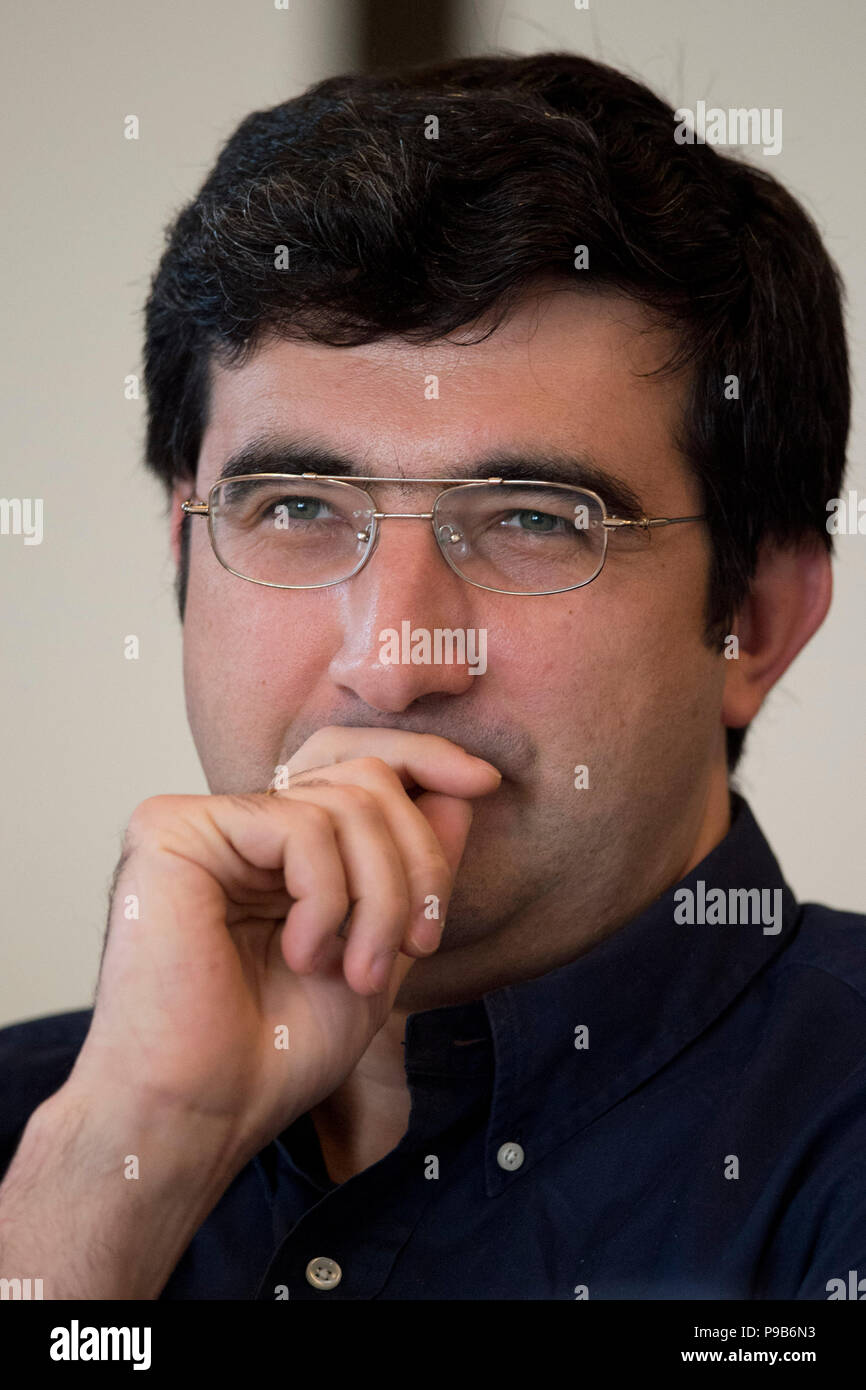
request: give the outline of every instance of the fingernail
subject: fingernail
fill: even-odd
[[[496,767],[485,760],[477,757],[474,755],[470,755],[473,761],[475,761],[487,770],[495,774],[500,781],[502,780],[502,775]]]
[[[397,954],[396,948],[379,953],[374,959],[368,974],[368,978],[370,985],[376,992],[380,992],[387,987],[394,961]]]

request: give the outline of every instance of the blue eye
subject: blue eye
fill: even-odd
[[[516,519],[519,524],[519,529],[525,529],[540,534],[548,534],[562,524],[562,519],[550,514],[535,510],[523,510],[512,513],[508,521],[503,521],[502,525],[509,525],[512,519]],[[529,525],[524,524],[525,519],[529,519]]]
[[[299,517],[305,519],[316,519],[323,504],[318,499],[302,497],[284,497],[271,506],[285,506],[290,516]]]

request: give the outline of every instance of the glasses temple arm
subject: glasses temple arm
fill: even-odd
[[[622,527],[635,527],[641,529],[695,521],[705,519],[705,514],[700,514],[693,516],[666,518],[650,518],[644,517],[639,520],[623,519],[614,517],[605,519],[602,523],[603,527],[609,529],[618,529]]]

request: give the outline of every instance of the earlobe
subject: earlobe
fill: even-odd
[[[727,727],[743,727],[755,718],[765,698],[826,617],[832,595],[832,570],[829,553],[818,537],[802,540],[793,546],[781,547],[767,543],[762,547],[749,594],[741,606],[732,629],[737,643],[726,643],[727,670],[722,705],[722,723]]]

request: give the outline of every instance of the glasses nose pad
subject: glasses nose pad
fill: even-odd
[[[379,528],[375,518],[371,518],[365,527],[357,530],[356,535],[357,540],[368,547],[364,555],[363,565],[369,560],[377,549],[379,537]]]
[[[449,522],[441,522],[436,527],[436,535],[439,546],[448,563],[460,573],[464,574],[464,566],[470,563],[470,545],[462,532]]]

